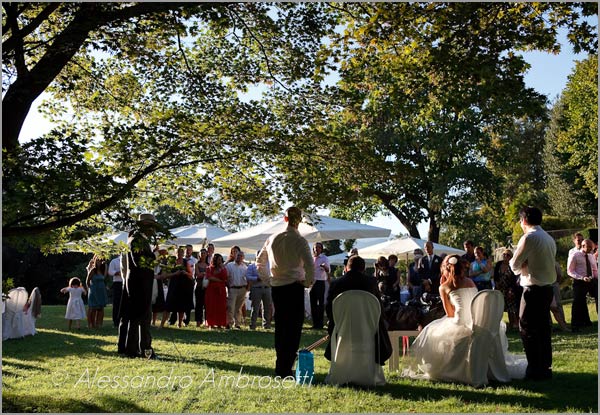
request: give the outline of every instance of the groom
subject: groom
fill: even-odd
[[[553,284],[556,280],[555,260],[556,250],[556,245],[553,238],[541,228],[542,212],[536,207],[526,207],[519,212],[520,218],[520,224],[524,234],[519,241],[513,257],[509,263],[514,273],[520,275],[520,283],[523,287],[519,314],[520,320],[520,333],[528,362],[525,379],[538,380],[552,379],[552,357],[551,334],[550,306],[553,296]]]

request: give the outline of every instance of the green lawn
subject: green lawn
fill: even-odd
[[[105,328],[98,330],[67,331],[63,306],[44,306],[42,318],[38,322],[38,335],[22,339],[3,342],[2,359],[3,412],[142,412],[197,413],[210,412],[279,413],[283,412],[312,413],[358,412],[381,413],[415,412],[419,413],[560,412],[580,412],[596,413],[598,409],[598,348],[597,315],[592,304],[589,309],[595,326],[579,334],[556,332],[553,336],[554,380],[539,382],[515,381],[507,385],[498,384],[479,389],[464,385],[404,379],[384,368],[388,384],[374,389],[328,386],[323,383],[329,364],[322,355],[322,346],[315,355],[315,378],[312,385],[297,386],[291,382],[275,383],[273,371],[275,357],[272,331],[211,331],[194,327],[153,329],[154,345],[161,360],[150,361],[117,357],[116,351],[116,330],[111,327],[110,308],[106,310]],[[301,345],[308,345],[324,334],[305,327]],[[515,332],[509,332],[510,351],[522,352],[521,342]],[[566,304],[567,321],[570,317],[570,306]]]

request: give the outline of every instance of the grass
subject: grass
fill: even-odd
[[[315,378],[312,385],[297,386],[292,382],[275,383],[273,371],[275,356],[272,331],[211,331],[197,327],[153,329],[153,344],[161,360],[154,361],[122,358],[116,355],[116,330],[111,327],[110,308],[106,310],[105,328],[97,330],[86,329],[67,331],[64,318],[65,306],[44,306],[42,318],[38,320],[38,335],[20,340],[10,340],[3,343],[2,371],[3,375],[3,412],[81,412],[230,413],[395,413],[406,412],[429,413],[534,413],[547,412],[570,413],[596,413],[598,409],[598,345],[597,316],[593,303],[589,310],[595,325],[579,334],[556,332],[553,337],[554,378],[550,381],[535,382],[519,381],[477,389],[466,385],[405,379],[385,369],[388,384],[379,388],[334,387],[323,384],[329,366],[322,354],[322,347],[315,352]],[[306,326],[300,343],[307,346],[325,333],[312,330]],[[510,351],[522,353],[522,345],[516,332],[509,332]],[[566,304],[565,313],[570,318],[570,306]]]

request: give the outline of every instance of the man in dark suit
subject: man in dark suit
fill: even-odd
[[[357,255],[353,255],[348,260],[346,267],[346,273],[341,277],[332,281],[328,293],[325,309],[329,321],[327,329],[330,337],[332,335],[335,325],[333,314],[333,300],[340,294],[346,291],[353,290],[361,290],[369,292],[379,299],[382,306],[382,312],[380,315],[379,324],[380,335],[385,335],[389,340],[385,343],[392,347],[388,337],[383,314],[383,307],[381,301],[376,278],[371,277],[364,274],[365,267],[365,263],[364,259]],[[324,354],[327,359],[331,360],[330,342],[328,342]],[[384,360],[387,360],[391,354],[391,349],[388,355]],[[378,363],[383,364],[383,362]]]
[[[155,233],[158,224],[152,214],[143,213],[139,215],[137,223],[138,229],[131,231],[129,238],[129,250],[125,261],[127,272],[124,276],[125,284],[121,300],[121,313],[119,329],[118,353],[130,357],[142,357],[152,359],[157,359],[151,344],[152,340],[150,332],[152,293],[154,275],[153,262],[155,258],[151,245],[151,238]]]
[[[427,280],[431,280],[432,292],[437,294],[440,284],[440,266],[442,261],[441,258],[433,253],[433,244],[431,241],[427,241],[424,248],[426,253],[417,263],[417,271],[421,281]]]

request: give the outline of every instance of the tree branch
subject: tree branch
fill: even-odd
[[[2,53],[3,57],[14,50],[20,43],[22,44],[24,38],[30,34],[40,26],[61,4],[60,2],[50,3],[27,25],[21,29],[16,30],[11,26],[11,35],[7,40],[2,43]]]

